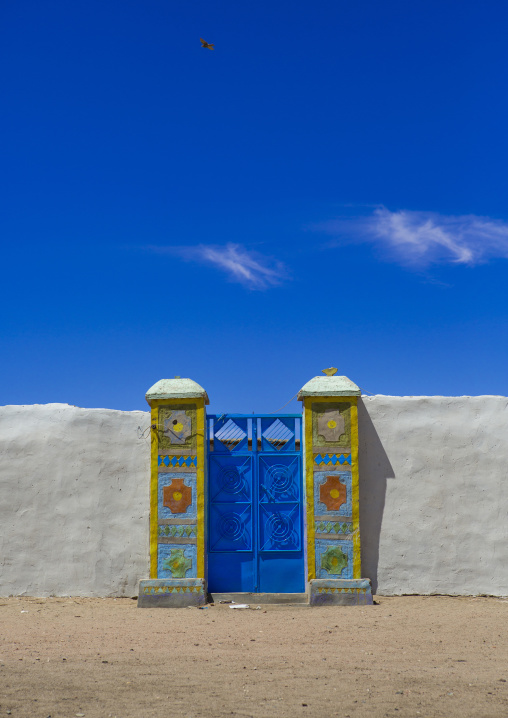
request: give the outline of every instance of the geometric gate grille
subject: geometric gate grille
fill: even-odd
[[[208,583],[210,592],[303,592],[305,588],[303,553],[302,467],[300,434],[301,430],[301,415],[290,414],[275,417],[268,415],[237,415],[207,416],[207,423],[209,447],[208,498],[209,503],[208,550]]]

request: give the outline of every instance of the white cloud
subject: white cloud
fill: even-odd
[[[491,258],[508,258],[508,223],[498,220],[473,215],[455,216],[447,216],[434,213],[403,210],[392,212],[384,207],[379,207],[368,217],[340,220],[324,223],[315,227],[331,234],[346,239],[351,237],[380,244],[389,251],[399,262],[419,266],[424,266],[434,263],[452,263],[472,266],[486,261]]]
[[[186,261],[194,261],[213,265],[225,272],[231,281],[237,282],[252,290],[263,290],[280,284],[287,275],[287,271],[282,263],[273,259],[248,250],[238,244],[229,243],[224,246],[212,245],[199,245],[191,247],[176,246],[172,247],[150,247],[155,252],[176,254]]]

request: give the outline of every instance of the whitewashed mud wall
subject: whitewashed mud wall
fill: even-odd
[[[373,396],[359,401],[360,469],[360,512],[362,547],[362,575],[371,578],[378,594],[427,593],[508,595],[508,398],[499,397],[407,397]],[[0,407],[0,595],[27,595],[136,596],[138,580],[148,575],[149,440],[137,434],[149,426],[149,412],[124,412],[102,409],[83,409],[60,404]]]
[[[138,425],[143,429],[149,426],[149,414],[144,412],[125,412],[101,409],[83,409],[63,404],[8,406],[0,408],[0,595],[20,595],[133,596],[137,594],[137,581],[148,574],[148,525],[149,439],[138,439]]]
[[[372,579],[374,589],[381,594],[422,593],[508,595],[508,398],[491,396],[469,397],[408,397],[374,396],[363,398],[359,411],[360,501],[360,521],[362,541],[362,575]]]

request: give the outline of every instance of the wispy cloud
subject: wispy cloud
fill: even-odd
[[[455,216],[447,216],[435,213],[403,210],[393,212],[384,207],[377,207],[370,216],[336,220],[316,225],[315,229],[323,231],[336,237],[334,245],[354,238],[358,240],[374,242],[388,250],[394,259],[402,263],[421,267],[437,263],[449,263],[473,266],[493,258],[508,258],[508,223],[490,218],[473,215]]]
[[[239,283],[252,290],[265,290],[271,287],[279,285],[288,275],[287,271],[282,262],[249,250],[239,244],[229,243],[223,246],[202,244],[190,247],[184,246],[150,247],[151,250],[160,253],[177,255],[186,261],[198,262],[213,265],[226,273],[231,281]]]

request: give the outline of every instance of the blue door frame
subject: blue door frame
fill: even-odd
[[[305,591],[301,433],[301,414],[269,415],[251,415],[229,414],[218,416],[207,416],[208,448],[208,591],[213,592],[236,592],[291,593]]]

